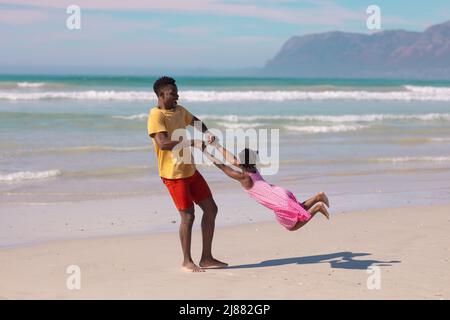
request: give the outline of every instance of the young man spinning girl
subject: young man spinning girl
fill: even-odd
[[[178,92],[174,79],[169,77],[162,77],[155,82],[153,87],[158,99],[158,105],[150,110],[148,121],[148,134],[152,139],[157,157],[159,174],[163,182],[166,186],[181,216],[181,222],[179,232],[180,240],[183,253],[183,269],[194,272],[204,272],[202,268],[227,266],[227,264],[214,258],[212,254],[212,243],[215,226],[215,221],[218,209],[208,185],[202,176],[197,170],[193,162],[187,163],[174,161],[174,148],[181,142],[171,140],[172,133],[178,129],[185,129],[188,125],[201,124],[201,131],[207,134],[209,144],[215,140],[214,136],[208,133],[205,125],[182,106],[177,104]],[[202,209],[203,215],[201,223],[203,244],[202,256],[198,267],[193,261],[191,254],[191,238],[194,219],[194,202]],[[198,146],[194,140],[189,142],[191,146]],[[203,150],[205,145],[200,142],[200,146]]]

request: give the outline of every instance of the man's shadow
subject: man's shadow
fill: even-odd
[[[292,264],[297,264],[301,265],[310,264],[329,263],[331,268],[365,270],[372,265],[379,266],[390,266],[394,263],[401,263],[401,261],[381,261],[369,259],[365,260],[355,260],[353,258],[372,255],[369,253],[338,252],[329,254],[310,256],[289,258],[270,260],[263,261],[255,264],[247,264],[225,267],[225,269],[259,268],[267,267],[271,267]]]

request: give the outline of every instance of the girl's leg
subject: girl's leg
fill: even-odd
[[[328,198],[324,192],[319,192],[318,194],[311,198],[310,198],[303,202],[303,206],[304,206],[306,210],[308,210],[316,204],[316,203],[321,202],[325,203],[328,208],[329,206],[329,202]]]
[[[311,214],[311,218],[309,220],[305,221],[300,221],[289,231],[293,231],[297,230],[305,225],[310,221],[311,221],[315,214],[319,212],[323,214],[328,220],[329,218],[329,213],[328,213],[326,205],[322,202],[318,202],[311,208],[307,211]]]

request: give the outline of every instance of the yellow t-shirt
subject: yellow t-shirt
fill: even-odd
[[[169,137],[170,138],[176,129],[185,129],[191,122],[193,118],[193,115],[183,107],[178,104],[174,109],[170,110],[162,109],[155,107],[150,110],[147,127],[148,129],[148,134],[151,135],[160,132],[167,132]],[[187,155],[190,163],[183,163],[180,158],[175,157],[171,150],[161,150],[155,140],[156,139],[152,139],[157,157],[159,173],[160,177],[171,179],[187,178],[193,175],[196,169],[192,157],[190,153]],[[190,151],[187,147],[176,152],[181,156],[183,156],[183,152]]]

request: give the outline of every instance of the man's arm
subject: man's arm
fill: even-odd
[[[177,145],[181,142],[177,141],[174,141],[170,140],[170,139],[167,132],[158,132],[158,133],[150,135],[150,137],[154,138],[158,146],[161,150],[171,150]]]
[[[203,142],[194,140],[188,140],[185,144],[181,141],[176,141],[170,140],[170,139],[167,132],[160,132],[150,135],[150,137],[154,138],[158,146],[161,150],[173,150],[175,147],[192,146],[200,147],[200,143],[201,143],[201,147],[203,151],[205,146]]]
[[[195,128],[203,133],[206,133],[208,141],[209,144],[213,143],[216,139],[216,138],[213,134],[209,133],[207,126],[204,123],[204,122],[199,119],[195,116],[193,115],[192,121],[191,121],[190,125],[194,126],[194,128]]]
[[[192,126],[193,126],[200,131],[204,133],[208,131],[208,129],[204,123],[205,122],[203,122],[195,116],[194,115],[190,124]]]
[[[226,160],[230,163],[235,166],[239,166],[239,162],[238,160],[234,155],[217,143],[216,137],[210,134],[210,136],[208,136],[208,143],[209,143],[215,146],[223,155]],[[203,133],[208,132],[208,129],[204,123],[199,119],[195,116],[193,114],[193,118],[190,124],[190,125],[194,126],[197,130],[200,130],[200,124],[201,126],[201,130]]]

